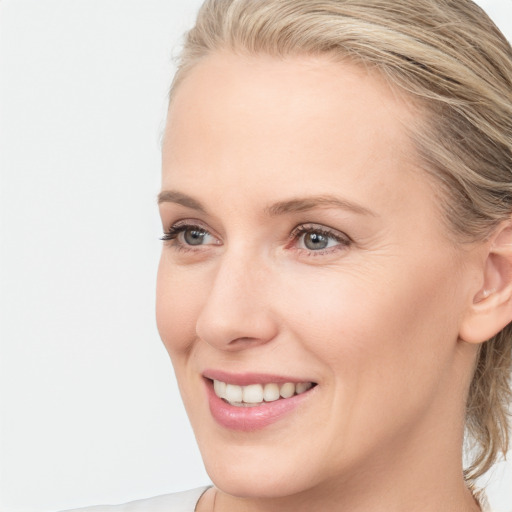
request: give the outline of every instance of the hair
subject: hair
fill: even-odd
[[[297,55],[326,55],[356,63],[379,73],[397,90],[403,91],[422,111],[421,122],[409,130],[425,171],[436,179],[443,216],[455,239],[462,242],[485,240],[502,221],[510,220],[512,212],[512,48],[484,11],[470,0],[206,0],[199,12],[196,24],[188,33],[171,89],[170,98],[192,67],[213,52],[228,51],[252,55],[263,54],[281,58]],[[466,403],[466,438],[471,441],[473,460],[465,470],[465,477],[470,485],[494,464],[500,454],[508,451],[512,363],[512,323],[480,347]]]

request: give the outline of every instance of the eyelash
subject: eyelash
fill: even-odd
[[[339,250],[347,249],[353,242],[346,234],[336,231],[327,229],[322,226],[311,224],[303,224],[293,229],[289,237],[290,242],[298,243],[302,236],[314,233],[336,241],[337,245],[323,249],[316,250],[304,248],[295,248],[301,253],[306,253],[311,256],[319,256]],[[190,229],[199,231],[212,236],[210,232],[204,227],[197,224],[189,223],[180,224],[182,223],[171,226],[160,239],[164,242],[171,242],[171,247],[177,251],[196,252],[201,249],[197,249],[192,245],[184,243],[178,239],[179,235]]]
[[[289,239],[297,243],[305,235],[315,233],[337,242],[337,246],[314,250],[305,248],[299,248],[295,249],[302,253],[306,253],[310,256],[319,256],[348,248],[353,242],[347,234],[325,228],[325,227],[313,224],[302,224],[294,229],[291,233]]]
[[[198,251],[193,246],[182,242],[178,239],[179,235],[190,229],[199,231],[207,234],[211,234],[207,229],[201,226],[196,224],[186,223],[180,223],[172,226],[166,231],[160,239],[164,242],[170,243],[171,247],[177,251],[194,252]]]

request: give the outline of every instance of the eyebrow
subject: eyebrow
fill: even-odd
[[[277,202],[265,208],[265,213],[272,217],[290,213],[305,212],[317,208],[336,208],[351,211],[359,215],[378,216],[375,212],[363,206],[348,200],[331,195],[320,195],[316,196],[309,196],[302,198],[294,198],[289,200]],[[202,213],[207,213],[206,208],[197,200],[181,192],[168,190],[170,191],[163,191],[158,194],[158,204],[170,202],[181,205],[188,208],[194,209]]]
[[[194,209],[202,213],[207,213],[205,209],[200,202],[189,196],[180,192],[176,191],[163,191],[158,194],[157,199],[158,204],[166,203],[168,202],[178,204],[188,208]]]
[[[331,195],[320,195],[318,196],[310,196],[303,198],[296,198],[289,200],[278,202],[266,208],[267,213],[271,216],[275,216],[290,213],[307,211],[321,207],[327,208],[331,207],[351,211],[357,214],[371,216],[378,216],[375,212],[363,206],[348,200]]]

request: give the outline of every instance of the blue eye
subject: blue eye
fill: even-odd
[[[208,231],[204,228],[196,225],[186,224],[172,226],[161,239],[163,241],[174,241],[174,245],[185,248],[188,246],[192,247],[206,245],[218,245],[220,242]]]
[[[302,235],[302,240],[305,247],[310,250],[319,250],[327,248],[329,246],[330,238],[321,233],[315,232],[310,232]]]
[[[206,230],[195,227],[187,227],[181,232],[184,241],[186,244],[194,246],[199,245],[203,245],[204,241],[208,234]]]
[[[293,231],[292,236],[296,241],[296,245],[298,249],[316,252],[338,247],[346,247],[350,245],[351,241],[348,236],[340,232],[334,232],[322,227],[302,225]]]

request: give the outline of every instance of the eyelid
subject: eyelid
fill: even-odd
[[[172,223],[171,228],[195,227],[197,227],[205,230],[206,231],[210,232],[212,230],[207,225],[200,220],[196,219],[182,219]]]
[[[328,227],[324,225],[312,223],[304,223],[295,227],[292,231],[290,235],[290,239],[294,239],[299,235],[306,233],[314,232],[318,232],[331,237],[343,243],[352,243],[353,241],[347,234],[343,232],[333,228]]]

